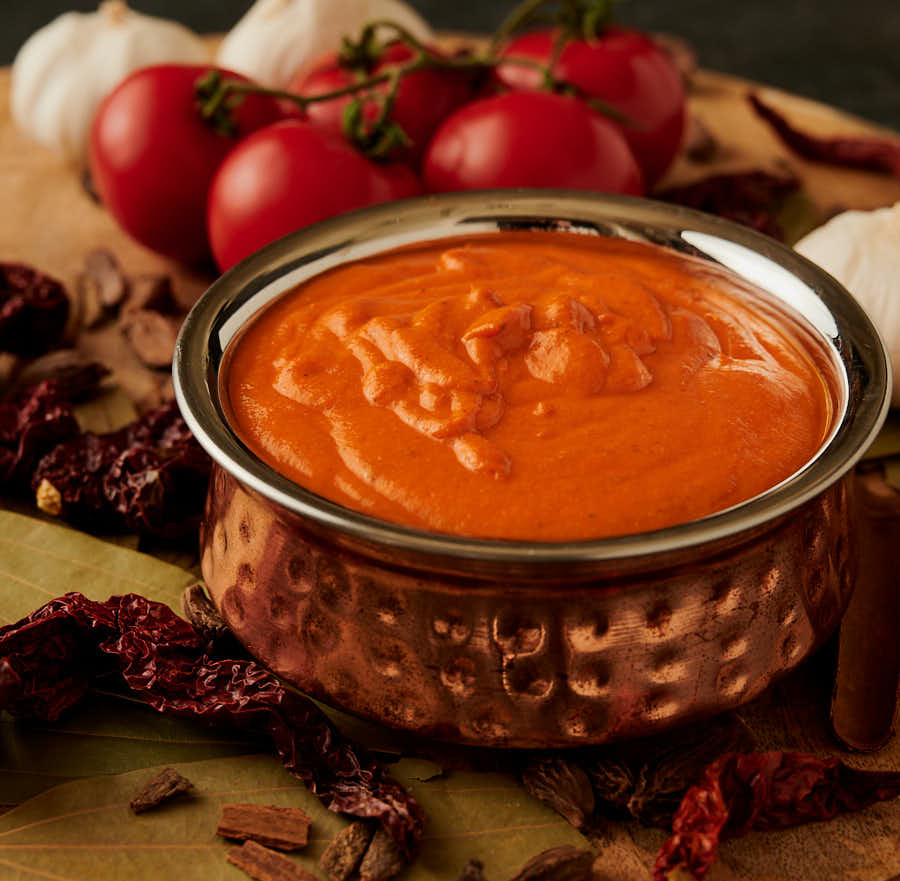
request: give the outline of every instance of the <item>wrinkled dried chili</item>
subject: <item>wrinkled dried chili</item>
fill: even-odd
[[[31,267],[15,263],[0,263],[0,350],[27,357],[39,355],[57,346],[65,329],[69,314],[69,300],[61,283]]]
[[[852,136],[822,137],[803,132],[795,127],[780,113],[764,102],[755,94],[750,94],[747,99],[759,117],[768,123],[784,143],[797,154],[806,159],[839,166],[886,173],[900,177],[900,140],[867,136]]]
[[[696,879],[702,878],[716,859],[720,838],[742,836],[752,829],[776,829],[829,819],[840,813],[858,810],[877,802],[900,796],[900,772],[878,772],[857,770],[834,758],[825,759],[808,754],[769,752],[724,755],[706,769],[701,783],[688,790],[673,819],[671,836],[660,850],[654,868],[654,881],[664,881],[676,869],[684,870]]]
[[[801,190],[801,182],[794,173],[774,174],[759,170],[736,173],[715,174],[690,184],[666,189],[653,194],[659,199],[710,213],[739,223],[783,241],[785,237],[779,218],[786,199]]]
[[[135,532],[173,539],[196,532],[202,514],[210,469],[210,459],[193,437],[174,402],[168,402],[144,415],[121,430],[103,435],[81,434],[57,445],[38,462],[31,477],[32,488],[38,496],[38,506],[47,513],[95,530],[123,527]]]
[[[0,489],[20,488],[27,485],[35,465],[42,457],[60,443],[76,437],[80,430],[71,405],[62,394],[59,381],[47,380],[34,387],[26,388],[0,403]]]
[[[0,708],[18,716],[54,721],[85,694],[96,674],[117,669],[132,692],[158,711],[215,724],[234,725],[268,733],[286,769],[305,782],[327,809],[378,820],[406,855],[413,853],[423,831],[424,816],[420,807],[374,758],[342,737],[311,700],[285,688],[275,676],[253,661],[212,659],[205,651],[206,640],[166,606],[132,594],[102,602],[91,601],[73,592],[47,604],[18,623],[0,628]]]

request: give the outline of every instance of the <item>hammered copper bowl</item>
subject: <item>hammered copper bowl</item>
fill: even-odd
[[[748,230],[699,213],[642,200],[546,191],[453,194],[372,208],[300,231],[262,250],[217,281],[187,318],[175,355],[175,389],[186,420],[216,462],[201,536],[202,570],[212,595],[229,625],[253,654],[300,689],[357,715],[420,734],[477,745],[528,747],[573,746],[647,734],[746,702],[799,662],[834,629],[848,603],[856,569],[849,472],[877,431],[889,405],[890,379],[884,347],[864,312],[835,280],[790,250]],[[339,264],[403,245],[474,233],[532,227],[653,242],[727,267],[770,293],[781,309],[802,315],[815,333],[819,358],[832,363],[837,414],[831,435],[808,466],[765,494],[713,516],[658,531],[604,540],[551,544],[473,539],[416,531],[347,510],[293,484],[250,453],[229,426],[220,384],[224,350],[257,311],[304,279]]]

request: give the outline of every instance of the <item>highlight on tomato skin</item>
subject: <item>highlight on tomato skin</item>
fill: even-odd
[[[643,176],[633,153],[619,127],[577,98],[540,91],[513,91],[467,104],[446,120],[432,140],[422,166],[426,190],[432,192],[509,187],[568,188],[635,195],[644,194]]]
[[[346,141],[305,121],[287,120],[261,129],[240,142],[221,163],[210,188],[206,216],[209,241],[217,264],[223,272],[271,242],[303,227],[347,211],[382,202],[418,194],[422,188],[412,171],[401,166],[381,166],[367,159]]]
[[[93,121],[88,152],[92,177],[104,205],[125,231],[145,247],[190,265],[209,260],[210,249],[206,234],[205,215],[208,191],[217,167],[241,137],[298,112],[272,97],[259,94],[246,95],[233,112],[235,133],[232,137],[217,130],[204,119],[196,107],[196,83],[212,71],[242,82],[249,82],[243,76],[207,65],[167,65],[146,66],[127,77],[104,99]]]
[[[685,97],[681,74],[668,56],[647,34],[617,26],[609,26],[595,39],[571,39],[566,42],[552,71],[554,77],[575,86],[583,97],[599,99],[621,113],[626,119],[619,124],[644,173],[648,190],[659,180],[671,164],[681,145],[685,123]],[[552,29],[541,29],[518,35],[501,49],[500,58],[520,58],[547,64],[551,62],[558,33]],[[533,67],[501,62],[495,74],[502,84],[515,89],[539,89],[544,81],[541,71]]]

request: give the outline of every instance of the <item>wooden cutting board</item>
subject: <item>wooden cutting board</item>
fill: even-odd
[[[0,69],[0,260],[30,262],[72,286],[87,251],[100,245],[114,251],[127,273],[160,272],[171,274],[187,300],[197,297],[212,279],[195,275],[134,243],[116,227],[110,216],[84,193],[77,172],[15,129],[9,115],[9,71]],[[749,108],[744,97],[753,88],[803,129],[824,134],[863,133],[891,134],[827,106],[721,74],[701,71],[696,75],[689,104],[721,144],[721,154],[715,163],[700,165],[680,158],[664,184],[684,183],[718,171],[773,167],[786,160],[800,175],[816,209],[824,215],[838,207],[870,208],[900,201],[900,179],[808,163],[791,155]],[[900,874],[900,800],[827,823],[774,833],[758,833],[725,845],[708,881],[829,881],[835,879],[886,881]],[[762,748],[798,749],[840,754],[827,729],[827,703],[830,690],[830,666],[820,658],[786,679],[741,713],[759,737]],[[596,868],[612,881],[644,881],[664,833],[633,824],[611,823],[599,837],[600,853]],[[114,326],[82,338],[82,344],[114,368],[121,384],[137,399],[158,394],[166,375],[141,368]],[[900,741],[896,739],[877,755],[850,759],[863,767],[900,770]]]

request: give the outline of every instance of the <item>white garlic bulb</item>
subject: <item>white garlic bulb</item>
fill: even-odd
[[[427,42],[434,38],[427,24],[414,10],[401,0],[256,0],[253,6],[226,36],[216,57],[219,65],[243,74],[269,88],[285,88],[296,74],[310,68],[323,54],[339,49],[343,36],[356,37],[367,21],[389,19],[406,28],[418,39]]]
[[[888,349],[894,376],[892,406],[900,406],[900,201],[892,207],[868,211],[848,211],[838,215],[800,240],[795,247],[797,251],[823,268],[843,284],[864,308],[882,336]]]
[[[11,110],[16,123],[38,141],[77,162],[84,162],[92,118],[102,99],[127,75],[140,67],[160,63],[205,63],[209,56],[206,44],[187,28],[174,22],[141,14],[128,9],[121,0],[106,0],[95,13],[66,12],[30,36],[16,55],[12,69]]]

